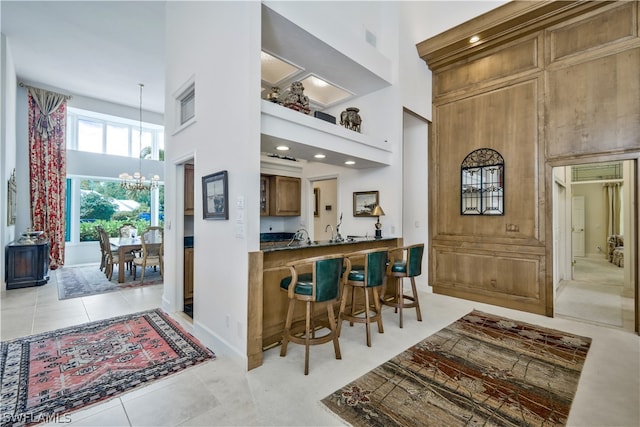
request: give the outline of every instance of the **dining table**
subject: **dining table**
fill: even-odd
[[[142,250],[142,243],[140,235],[135,237],[114,237],[109,239],[111,247],[118,251],[118,283],[125,283],[125,255],[130,252]],[[161,237],[157,237],[157,239],[153,233],[148,236],[152,239],[149,241],[145,241],[145,243],[149,248],[158,247],[161,245]]]

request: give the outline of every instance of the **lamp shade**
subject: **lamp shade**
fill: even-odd
[[[385,214],[383,210],[380,205],[376,205],[372,212],[371,211],[371,216],[384,216]]]

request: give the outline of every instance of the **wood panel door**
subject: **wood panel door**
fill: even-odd
[[[585,203],[584,196],[572,196],[572,257],[585,257]]]

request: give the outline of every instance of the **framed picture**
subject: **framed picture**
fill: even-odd
[[[317,217],[319,216],[320,196],[320,188],[316,187],[315,189],[314,187],[314,216]]]
[[[202,177],[203,205],[203,219],[218,219],[229,220],[228,191],[228,174],[226,170]]]
[[[365,192],[353,192],[353,216],[358,217],[365,217],[372,216],[371,214],[375,206],[379,204],[379,191],[369,191]]]

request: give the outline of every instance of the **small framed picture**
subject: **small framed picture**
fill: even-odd
[[[365,217],[372,216],[371,214],[375,206],[379,204],[379,191],[369,191],[365,192],[353,192],[353,216],[358,217]]]
[[[203,205],[203,219],[218,219],[229,220],[228,193],[228,174],[226,170],[202,177]]]

